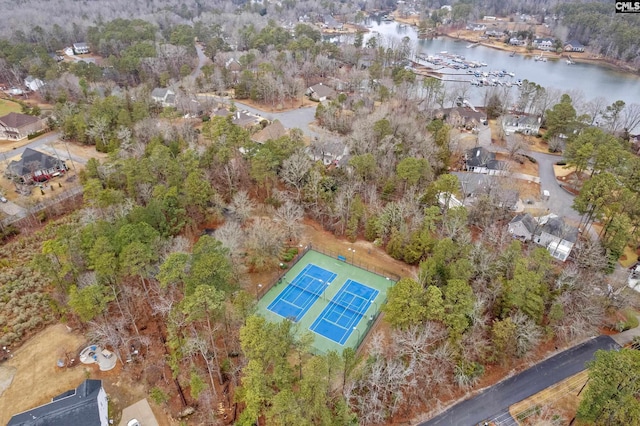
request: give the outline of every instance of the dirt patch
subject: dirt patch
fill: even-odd
[[[322,229],[321,225],[314,221],[305,219],[303,235],[297,245],[304,247],[310,244],[322,251],[341,253],[358,266],[362,265],[383,274],[402,277],[417,277],[418,268],[392,258],[381,248],[368,241],[362,240],[351,242],[344,237],[340,238],[329,232]],[[260,297],[268,291],[271,285],[283,271],[279,269],[268,271],[249,274],[249,284],[248,291]],[[348,249],[356,249],[353,256]]]
[[[558,180],[559,179],[568,176],[575,172],[575,168],[566,166],[567,165],[560,165],[554,164],[553,166],[554,174]]]
[[[85,378],[103,379],[103,385],[109,397],[116,423],[120,416],[122,409],[148,396],[143,382],[134,378],[118,364],[115,369],[108,372],[101,372],[96,365],[86,365],[75,363],[74,367],[57,367],[58,359],[72,360],[77,358],[80,351],[87,343],[86,339],[76,332],[70,331],[62,323],[48,327],[34,336],[15,352],[12,358],[0,366],[0,393],[3,384],[10,380],[13,372],[13,379],[0,396],[0,424],[6,424],[12,415],[49,402],[51,398],[65,391],[76,388]],[[163,410],[150,401],[153,410],[160,425],[165,426],[174,425]]]

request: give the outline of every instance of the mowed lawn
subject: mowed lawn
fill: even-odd
[[[12,112],[15,112],[20,113],[21,111],[21,107],[18,103],[11,101],[3,99],[0,99],[0,117],[4,116]]]

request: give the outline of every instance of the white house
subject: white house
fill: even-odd
[[[156,102],[160,103],[164,107],[175,106],[175,92],[168,88],[154,88],[151,94],[152,99]]]
[[[532,43],[533,47],[542,50],[552,50],[555,43],[555,40],[552,38],[535,38]]]
[[[511,221],[508,226],[508,231],[515,237],[525,241],[531,241],[546,248],[553,257],[564,262],[570,254],[578,239],[578,229],[565,223],[563,219],[554,214],[547,215],[536,218],[527,213],[516,215]]]
[[[88,44],[83,42],[79,42],[81,43],[74,43],[73,46],[73,50],[75,54],[85,54],[90,53],[90,49]]]
[[[496,175],[503,175],[507,174],[506,169],[506,165],[503,161],[496,160],[496,154],[487,150],[483,147],[475,147],[465,152],[465,169],[470,172],[483,174]]]
[[[528,135],[537,135],[539,132],[541,124],[541,117],[537,117],[532,115],[523,114],[515,115],[503,115],[502,124],[503,129],[507,134],[516,132]]]
[[[66,47],[64,50],[64,54],[68,56],[74,56],[75,54],[73,47]]]
[[[27,76],[24,81],[25,86],[30,90],[33,91],[37,91],[44,86],[45,83],[41,80],[32,76]]]

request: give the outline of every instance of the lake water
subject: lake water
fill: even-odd
[[[467,60],[487,63],[487,67],[475,69],[480,71],[503,70],[515,73],[515,79],[526,79],[547,88],[554,88],[571,93],[580,92],[584,95],[582,101],[587,102],[597,97],[604,97],[609,104],[621,99],[627,104],[640,103],[640,77],[616,71],[598,65],[577,63],[569,66],[564,59],[544,62],[534,60],[532,56],[518,55],[511,57],[509,52],[482,46],[467,48],[468,42],[455,40],[445,37],[434,39],[418,39],[416,27],[402,26],[394,22],[370,22],[370,33],[366,34],[365,41],[374,36],[379,38],[384,45],[393,39],[397,42],[404,37],[409,37],[417,53],[425,56],[438,54],[443,51],[464,56]],[[483,105],[487,88],[471,86],[468,93],[471,102],[477,105]],[[454,70],[446,68],[442,72],[459,74],[459,76],[445,76],[449,78],[473,79],[465,70]]]

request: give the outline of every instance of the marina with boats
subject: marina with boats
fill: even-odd
[[[489,67],[487,63],[483,62],[467,60],[464,56],[443,51],[436,55],[418,55],[412,63],[411,70],[418,74],[430,76],[451,81],[469,82],[472,85],[480,87],[487,86],[504,86],[509,87],[522,85],[521,79],[515,79],[515,73],[507,70],[501,70],[483,71],[482,68]],[[455,71],[450,73],[446,73],[447,70]],[[456,72],[464,69],[464,73]]]

